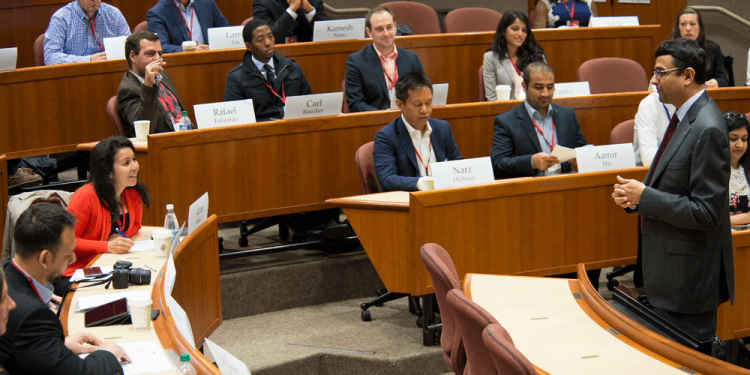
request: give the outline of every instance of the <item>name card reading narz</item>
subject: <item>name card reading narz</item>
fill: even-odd
[[[473,185],[494,182],[494,177],[490,157],[477,158],[449,161],[434,163],[429,164],[433,173],[434,185],[436,189]]]
[[[365,37],[365,18],[358,18],[356,19],[328,20],[324,21],[316,21],[314,24],[314,28],[313,41],[326,41],[337,40],[360,39]]]
[[[255,123],[256,119],[252,99],[232,101],[194,105],[194,110],[196,119],[197,127],[201,129],[214,127]]]
[[[211,50],[218,49],[245,47],[243,36],[243,26],[232,26],[230,27],[209,28],[208,30],[209,46]]]
[[[335,93],[317,94],[297,96],[291,96],[286,98],[285,113],[284,119],[289,119],[324,116],[329,115],[336,115],[341,114],[341,109],[343,102],[343,92],[337,92]]]

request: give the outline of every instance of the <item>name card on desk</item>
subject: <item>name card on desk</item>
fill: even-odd
[[[494,177],[490,157],[477,158],[449,161],[434,163],[430,163],[433,175],[435,189],[474,185],[484,183],[490,183],[494,181]]]
[[[204,222],[206,222],[209,203],[209,199],[208,192],[206,192],[192,204],[191,204],[189,208],[188,227],[188,234],[192,233],[195,230]]]
[[[285,112],[284,118],[289,119],[315,117],[341,114],[341,110],[343,102],[343,92],[338,92],[334,93],[318,94],[286,97]]]
[[[245,363],[241,361],[219,346],[206,338],[205,342],[208,348],[216,362],[222,375],[251,375],[251,374]]]
[[[165,298],[166,304],[171,314],[176,327],[185,340],[193,346],[195,342],[194,337],[189,319],[185,311],[173,297],[165,294]]]
[[[17,63],[17,47],[12,47],[10,48],[4,48],[0,49],[0,71],[7,70],[11,70],[16,69]]]
[[[589,84],[586,80],[586,82],[579,82],[557,83],[555,85],[555,90],[554,97],[557,98],[572,97],[583,96],[587,96],[591,95],[590,90]]]
[[[102,40],[107,59],[108,60],[116,60],[125,59],[125,41],[128,36],[122,36],[118,37],[114,37],[104,38]]]
[[[633,143],[621,144],[576,148],[576,156],[579,173],[631,168],[635,168],[635,161]]]
[[[618,16],[616,17],[591,17],[589,23],[589,27],[610,27],[633,26],[639,26],[639,20],[637,16]]]
[[[443,83],[439,84],[433,84],[433,106],[442,106],[447,104],[447,101],[449,85],[448,83]],[[390,109],[399,109],[396,103],[395,87],[390,91],[391,105]]]
[[[651,0],[618,0],[618,3],[625,3],[642,4],[650,4],[651,2]]]
[[[359,39],[365,37],[365,18],[358,18],[356,19],[345,19],[335,20],[315,21],[314,26],[313,41],[327,41],[336,40]]]
[[[218,49],[245,47],[245,43],[243,37],[243,26],[233,26],[229,27],[208,28],[209,46],[211,50]]]
[[[197,127],[201,129],[224,126],[255,123],[256,119],[252,99],[194,105],[194,109]]]

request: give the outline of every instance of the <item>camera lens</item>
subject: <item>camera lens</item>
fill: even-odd
[[[150,284],[151,275],[151,271],[140,268],[135,268],[130,270],[130,283],[136,285],[146,285]]]

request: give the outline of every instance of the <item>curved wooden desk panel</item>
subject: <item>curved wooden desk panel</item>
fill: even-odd
[[[7,206],[9,198],[8,193],[8,186],[7,159],[5,155],[0,155],[0,202],[2,202],[2,207],[0,207],[0,223],[1,221],[4,228],[7,211]],[[4,231],[0,232],[0,244],[3,241]]]
[[[720,339],[725,341],[750,336],[750,230],[734,231],[732,236],[734,253],[735,277],[735,299],[733,304],[725,303],[719,307],[718,314],[717,335]]]

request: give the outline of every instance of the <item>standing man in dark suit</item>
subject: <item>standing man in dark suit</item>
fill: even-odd
[[[182,41],[196,41],[198,45],[196,50],[209,50],[208,42],[209,42],[207,29],[215,27],[226,27],[230,25],[213,0],[159,0],[159,2],[147,12],[147,22],[148,30],[158,35],[165,53],[183,52]]]
[[[322,20],[326,20],[326,15],[324,5],[322,0],[253,0],[253,13],[254,19],[260,19],[266,21],[269,25],[278,44],[312,41],[314,26],[314,22]]]
[[[176,90],[169,77],[163,69],[165,63],[161,57],[163,53],[158,36],[149,31],[141,30],[130,35],[126,40],[125,51],[130,69],[123,77],[117,92],[116,103],[117,109],[128,137],[135,137],[134,121],[143,120],[150,120],[150,134],[175,131],[174,122],[181,113],[184,107]]]
[[[10,295],[16,303],[16,308],[8,314],[7,330],[0,340],[0,363],[11,374],[60,374],[65,375],[96,374],[107,375],[124,373],[118,360],[131,361],[123,350],[113,342],[103,341],[90,333],[78,332],[64,338],[62,324],[49,306],[52,295],[51,285],[62,277],[62,273],[76,260],[75,251],[74,217],[60,206],[48,203],[32,204],[18,219],[15,228],[16,255],[12,261],[5,261],[2,265],[6,275]],[[84,360],[77,355],[91,352]]]
[[[634,278],[637,285],[642,282],[649,301],[655,312],[703,342],[714,340],[716,330],[718,305],[734,298],[733,248],[730,227],[729,203],[730,154],[727,130],[720,110],[705,92],[706,70],[705,55],[698,42],[679,38],[659,45],[656,51],[656,62],[651,83],[656,85],[660,102],[672,104],[677,108],[644,182],[619,178],[612,195],[616,203],[631,212],[637,211],[642,220],[641,231],[641,246]]]
[[[351,112],[360,112],[386,109],[390,109],[390,93],[396,82],[400,76],[410,72],[420,72],[424,74],[424,70],[417,54],[395,45],[396,23],[392,12],[386,8],[379,6],[372,9],[366,16],[366,31],[373,43],[349,56],[346,62],[345,85],[346,99]]]
[[[430,163],[451,160],[462,159],[447,121],[431,118],[432,107],[432,83],[422,72],[411,72],[402,76],[396,83],[396,103],[403,114],[375,134],[373,153],[375,168],[382,191],[400,190],[405,191],[427,190],[431,187],[425,182],[425,177],[432,176]]]
[[[524,70],[523,75],[524,79],[523,86],[526,93],[526,99],[522,104],[495,118],[494,133],[491,154],[493,168],[496,179],[529,176],[545,175],[550,173],[569,172],[575,160],[560,164],[557,157],[549,155],[557,144],[570,148],[582,147],[587,144],[574,111],[568,108],[551,104],[554,93],[554,70],[544,62],[538,61],[530,64]]]

